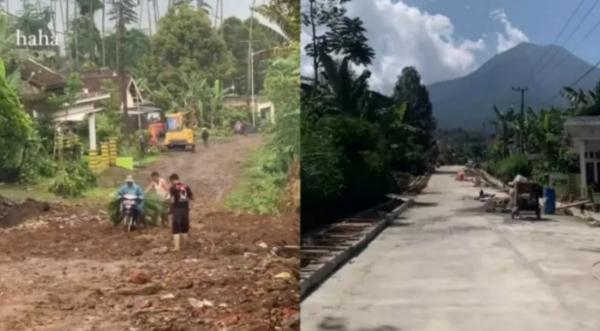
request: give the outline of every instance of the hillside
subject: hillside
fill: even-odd
[[[518,109],[520,105],[520,94],[511,90],[513,86],[525,86],[529,89],[526,95],[526,107],[530,106],[537,110],[541,107],[566,105],[566,100],[559,98],[547,102],[565,86],[576,80],[582,73],[591,68],[590,64],[573,55],[563,48],[555,46],[539,46],[528,43],[522,43],[517,46],[493,57],[472,73],[461,78],[435,83],[428,87],[434,108],[434,114],[440,128],[460,128],[480,130],[485,122],[489,129],[489,121],[493,119],[493,104],[497,105],[501,109],[505,109],[513,105]],[[586,89],[591,89],[600,78],[600,70],[596,69],[576,86]],[[558,49],[558,53],[551,62],[543,67],[538,64],[544,53],[553,54]],[[551,56],[546,55],[544,61],[548,60]]]

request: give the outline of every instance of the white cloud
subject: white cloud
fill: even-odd
[[[389,0],[376,0],[375,2],[369,1],[355,1],[348,4],[349,16],[353,17],[358,16],[364,21],[370,46],[376,51],[376,59],[370,68],[373,73],[371,83],[373,88],[388,94],[392,89],[397,77],[405,66],[415,66],[422,76],[424,82],[428,84],[434,82],[462,76],[474,70],[477,64],[477,54],[486,48],[483,37],[476,40],[464,40],[456,37],[451,20],[446,16],[427,13],[415,7],[408,6],[403,1],[393,2]]]
[[[490,13],[491,17],[499,22],[503,25],[504,29],[503,33],[497,33],[497,52],[499,53],[507,50],[517,45],[522,42],[528,42],[529,38],[525,34],[523,31],[513,26],[512,22],[510,22],[506,13],[503,9],[499,9],[493,11]]]

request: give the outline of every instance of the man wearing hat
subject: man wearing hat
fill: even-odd
[[[126,195],[133,195],[138,198],[136,201],[135,206],[137,213],[137,220],[141,222],[141,223],[145,225],[145,219],[143,214],[144,206],[144,192],[134,181],[133,177],[130,175],[128,175],[125,180],[125,182],[120,188],[117,194],[120,199]]]

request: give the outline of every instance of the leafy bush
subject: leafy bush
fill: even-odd
[[[62,197],[80,197],[84,195],[85,191],[96,185],[96,179],[90,170],[86,162],[81,160],[79,161],[73,161],[66,164],[58,170],[49,188],[50,192]]]
[[[221,118],[220,120],[222,129],[228,129],[228,131],[232,132],[232,129],[235,123],[239,121],[245,123],[249,122],[250,118],[250,114],[249,110],[245,107],[225,107],[221,113]]]
[[[533,167],[524,155],[517,154],[513,154],[503,159],[497,161],[490,164],[488,170],[504,182],[508,182],[514,179],[515,175],[521,175],[526,177],[530,177],[532,175]]]
[[[241,181],[237,188],[228,196],[226,203],[227,207],[233,210],[239,211],[243,211],[255,214],[276,214],[278,213],[287,178],[287,169],[283,169],[279,163],[274,149],[266,147],[260,150],[250,158],[243,172]]]
[[[158,225],[161,215],[167,212],[168,208],[168,203],[160,198],[157,194],[152,193],[146,195],[144,201],[144,215],[147,223],[151,225]],[[120,201],[117,199],[112,199],[107,205],[106,207],[110,222],[114,225],[118,225],[121,221],[119,213],[120,209]]]

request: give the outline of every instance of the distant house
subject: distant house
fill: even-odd
[[[127,110],[129,115],[136,117],[135,120],[139,117],[145,120],[146,115],[162,111],[144,98],[138,85],[135,80],[130,76],[126,76],[127,92]],[[114,86],[119,94],[121,93],[121,79],[116,72],[110,69],[98,69],[100,70],[87,71],[81,72],[81,78],[84,84],[84,88],[90,92],[100,92],[104,91],[104,83],[109,82]]]
[[[110,93],[104,89],[104,81],[111,81],[119,94],[121,80],[114,71],[107,69],[79,72],[83,83],[83,89],[73,104],[64,106],[51,115],[57,123],[70,122],[80,122],[88,120],[90,128],[90,150],[96,150],[95,127],[95,114],[102,112],[104,102],[110,98]],[[68,74],[57,72],[31,59],[26,59],[20,65],[20,71],[22,83],[21,89],[26,109],[34,117],[48,111],[47,99],[50,93],[61,95],[65,93]],[[144,99],[134,79],[126,76],[127,83],[127,107],[130,120],[128,124],[131,128],[143,129],[150,115],[161,111]]]
[[[259,121],[267,121],[272,124],[274,124],[276,119],[275,114],[275,109],[274,104],[270,101],[257,95],[255,108],[256,114],[256,119]],[[225,108],[245,108],[249,106],[249,101],[247,97],[243,96],[229,96],[223,98],[223,104]]]

